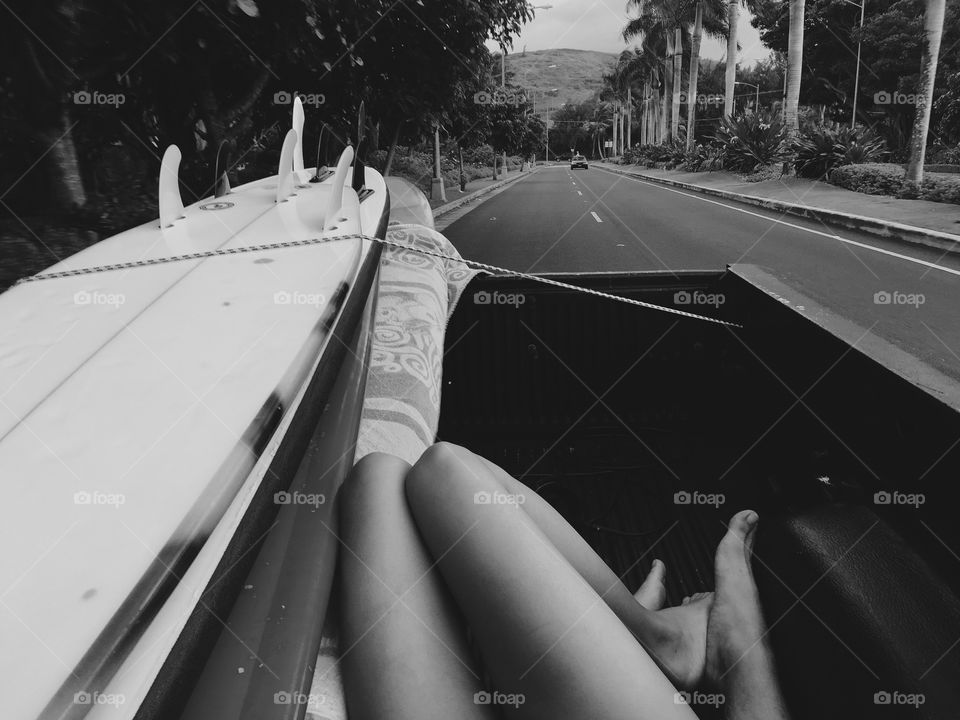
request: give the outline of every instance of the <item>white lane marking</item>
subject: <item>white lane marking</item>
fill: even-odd
[[[598,224],[603,222],[596,212],[591,210],[591,214]]]
[[[730,205],[695,194],[651,182],[646,182],[625,175],[621,175],[626,179],[659,189],[675,193],[769,221],[838,241],[851,245],[876,252],[931,268],[937,269],[960,277],[960,271],[934,263],[863,243],[821,231],[808,228],[744,209]],[[605,171],[614,174],[620,175],[611,171]]]

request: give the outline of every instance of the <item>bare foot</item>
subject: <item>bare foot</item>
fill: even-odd
[[[705,679],[725,694],[728,717],[738,719],[753,718],[775,720],[788,717],[777,681],[773,655],[750,563],[755,539],[755,532],[759,518],[755,512],[748,510],[737,514],[731,519],[727,533],[719,544],[715,559],[716,589],[707,624]]]
[[[710,597],[714,594],[710,592],[699,592],[701,593],[696,593],[690,596],[685,596],[682,600],[681,605],[688,605],[691,601],[695,601]]]
[[[706,637],[708,617],[713,600],[713,593],[704,593],[691,597],[684,605],[662,609],[654,614],[659,632],[648,633],[646,641],[640,641],[676,687],[683,690],[690,690],[700,686],[704,676],[706,657]]]
[[[633,595],[639,604],[649,610],[661,610],[666,600],[666,591],[664,580],[666,568],[661,560],[655,558],[650,571],[641,586]]]
[[[653,565],[646,579],[634,595],[639,605],[654,612],[645,614],[641,630],[634,634],[675,686],[682,689],[694,689],[700,682],[704,673],[706,624],[713,593],[700,593],[684,599],[683,606],[663,608],[666,598],[666,589],[664,583],[666,569],[661,560],[654,560]]]

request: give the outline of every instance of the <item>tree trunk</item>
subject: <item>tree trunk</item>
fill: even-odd
[[[724,117],[732,116],[734,104],[734,95],[736,72],[737,40],[737,27],[739,16],[739,0],[728,0],[728,24],[727,53],[725,71]]]
[[[926,0],[924,27],[926,38],[924,54],[921,67],[920,88],[921,92],[917,94],[914,124],[911,137],[910,158],[905,178],[907,182],[919,185],[923,179],[925,152],[930,119],[933,94],[942,36],[945,12],[945,0]]]
[[[795,135],[798,129],[798,109],[803,56],[804,18],[805,4],[804,0],[790,0],[790,6],[787,67],[787,93],[784,117],[788,137]]]
[[[692,39],[688,86],[687,131],[686,147],[688,151],[693,149],[695,142],[695,128],[698,87],[699,57],[702,34],[702,15],[703,5],[702,1],[697,3]]]
[[[398,120],[394,129],[386,157],[384,166],[383,175],[388,176],[391,171],[402,126],[402,120]]]
[[[648,78],[644,82],[644,87],[642,100],[641,131],[641,145],[649,145],[648,128],[650,83]]]
[[[627,148],[632,148],[632,109],[633,105],[631,88],[628,84],[627,91],[627,108],[626,131],[626,144]]]
[[[618,104],[614,103],[612,133],[612,140],[613,142],[611,156],[616,156],[618,149],[618,136],[619,114],[619,108]]]
[[[463,170],[463,153],[461,144],[458,142],[457,146],[458,146],[459,174],[459,183],[461,192],[465,191],[466,182]]]
[[[674,51],[672,59],[672,75],[673,73],[671,108],[671,139],[679,138],[680,101],[682,81],[682,31],[679,27],[675,29]]]
[[[661,137],[660,142],[669,142],[671,138],[670,132],[673,89],[673,74],[672,69],[673,57],[674,39],[672,34],[668,33],[666,39],[667,45],[664,59],[663,86],[664,90],[663,97],[661,121]]]
[[[62,107],[53,127],[46,131],[39,133],[43,143],[50,149],[45,158],[48,170],[46,174],[51,195],[49,204],[45,203],[47,210],[51,207],[61,210],[69,210],[85,206],[87,201],[72,133],[73,125],[70,120],[69,111],[66,107]]]

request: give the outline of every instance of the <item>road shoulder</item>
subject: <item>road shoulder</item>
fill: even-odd
[[[780,181],[768,181],[764,183],[743,183],[726,173],[693,173],[639,168],[635,166],[622,167],[597,163],[596,168],[644,181],[751,205],[817,221],[831,226],[862,232],[885,239],[934,248],[945,252],[960,253],[960,234],[943,230],[960,220],[960,210],[954,205],[917,200],[909,200],[867,195],[820,183],[821,188],[810,187],[811,181],[800,187],[791,187]],[[915,224],[908,224],[883,215],[904,215],[907,208],[911,209],[910,215]],[[787,193],[797,200],[789,201],[771,196],[769,183],[779,193]],[[731,185],[750,185],[750,193],[732,189]],[[875,212],[879,217],[864,216],[863,211]]]

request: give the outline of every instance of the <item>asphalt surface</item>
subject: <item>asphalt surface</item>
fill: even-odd
[[[464,257],[524,272],[716,270],[735,263],[755,264],[768,270],[802,294],[889,341],[960,381],[960,255],[889,241],[753,207],[636,180],[597,168],[570,170],[568,166],[543,167],[457,218],[443,231]],[[876,302],[877,293],[888,293],[893,302],[886,304]]]

